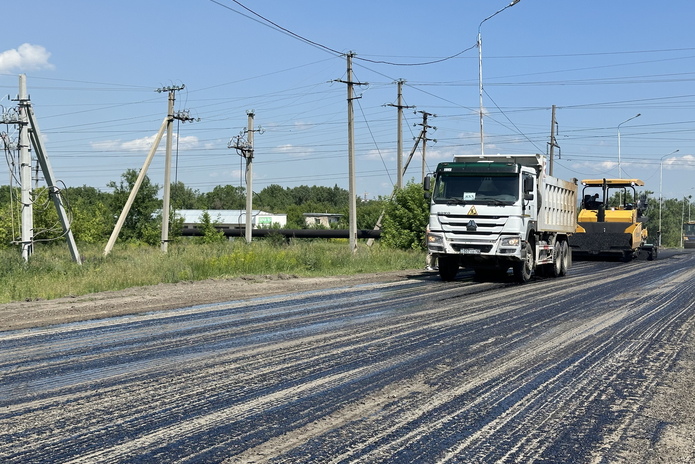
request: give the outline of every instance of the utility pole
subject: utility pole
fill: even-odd
[[[352,77],[352,59],[356,54],[350,51],[346,56],[347,58],[347,76],[345,81],[339,80],[337,81],[347,84],[348,122],[348,153],[349,175],[349,246],[351,251],[356,251],[357,243],[356,204],[355,169],[354,152],[354,122],[353,99],[358,97],[353,97],[354,85],[366,85],[366,83],[353,82]]]
[[[554,161],[554,149],[557,148],[559,149],[559,145],[557,143],[555,135],[556,123],[556,105],[552,105],[551,120],[551,129],[549,147],[549,175],[551,176],[553,175]]]
[[[26,82],[26,75],[22,74],[19,77],[19,122],[20,128],[19,141],[20,157],[21,207],[21,243],[22,257],[26,263],[33,252],[33,236],[34,232],[33,221],[33,202],[31,193],[31,161],[29,131],[29,118],[28,114],[29,110]]]
[[[168,101],[167,134],[165,161],[165,172],[163,196],[162,226],[161,237],[161,251],[165,253],[168,251],[170,215],[170,195],[171,173],[172,145],[173,138],[172,134],[173,130],[173,121],[178,120],[185,122],[195,120],[189,116],[188,111],[180,111],[174,114],[175,92],[182,90],[186,87],[185,86],[172,86],[155,90],[160,93],[165,91],[169,91]]]
[[[172,87],[156,89],[160,93],[168,90],[167,134],[165,162],[163,201],[162,218],[161,243],[161,251],[166,253],[168,249],[169,217],[170,211],[170,184],[171,168],[172,128],[174,116],[175,91],[183,89],[183,86],[179,87],[170,86]]]
[[[171,158],[172,128],[173,120],[178,119],[184,121],[194,120],[189,117],[187,112],[180,112],[175,115],[173,110],[175,99],[175,92],[185,89],[185,85],[179,86],[171,86],[154,90],[159,93],[165,92],[169,92],[167,116],[163,120],[163,121],[132,189],[104,250],[105,257],[111,252],[133,203],[163,136],[166,129],[167,135],[166,153],[165,164],[165,181],[163,197],[162,224],[161,239],[161,251],[167,252],[169,226],[170,182]]]
[[[397,81],[398,91],[398,100],[396,105],[390,104],[386,105],[389,106],[396,107],[398,111],[397,128],[397,177],[396,186],[399,190],[403,187],[403,158],[402,154],[403,150],[402,125],[403,108],[414,108],[414,106],[404,106],[402,103],[402,87],[405,82],[402,78]]]
[[[436,117],[437,115],[423,111],[420,111],[423,117],[423,121],[420,125],[422,126],[422,133],[421,138],[423,143],[422,154],[422,167],[421,180],[423,183],[426,173],[426,141],[430,140],[436,143],[436,139],[427,139],[427,131],[430,127],[436,131],[437,127],[428,125],[428,116]]]
[[[241,132],[239,136],[234,137],[228,144],[228,148],[233,148],[237,150],[238,154],[246,160],[246,169],[245,173],[246,181],[246,210],[245,237],[246,243],[251,243],[252,239],[252,210],[253,204],[252,197],[253,193],[252,184],[252,163],[254,155],[254,131],[262,132],[261,128],[254,130],[254,121],[255,113],[253,109],[246,112],[248,117],[247,129]],[[246,133],[246,141],[243,140]]]
[[[34,233],[33,217],[32,158],[29,147],[33,147],[38,162],[37,166],[36,183],[39,179],[38,172],[39,166],[47,185],[48,194],[54,204],[59,221],[64,231],[73,260],[81,265],[81,259],[73,235],[61,195],[46,152],[44,148],[40,131],[27,92],[26,75],[20,73],[19,78],[18,110],[16,116],[3,115],[2,122],[9,124],[15,124],[20,125],[18,145],[19,150],[21,193],[21,242],[23,258],[26,262],[33,253]],[[35,190],[39,185],[35,185]]]
[[[414,138],[415,143],[401,172],[401,177],[404,176],[418,146],[421,140],[423,143],[423,159],[422,176],[424,182],[425,170],[425,153],[426,151],[425,144],[427,140],[433,140],[436,144],[436,139],[427,139],[426,133],[428,128],[432,128],[436,130],[436,127],[427,125],[427,117],[430,116],[436,117],[436,115],[431,113],[427,113],[423,111],[419,112],[423,114],[423,124],[415,124],[415,126],[420,125],[422,128],[419,135]],[[382,226],[382,222],[385,212],[383,209],[374,227],[374,230],[379,230]],[[375,239],[370,238],[367,242],[368,247],[372,245]],[[395,188],[391,198],[395,195]]]

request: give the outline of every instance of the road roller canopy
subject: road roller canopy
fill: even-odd
[[[582,186],[596,187],[600,187],[604,185],[604,181],[607,186],[613,188],[619,188],[628,187],[643,186],[645,185],[643,181],[639,179],[586,179],[581,181]]]

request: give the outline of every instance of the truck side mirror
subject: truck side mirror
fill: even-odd
[[[533,192],[534,180],[532,177],[524,177],[523,184],[523,189],[525,194]]]
[[[423,182],[423,189],[426,191],[430,191],[431,187],[431,177],[429,176],[425,176]]]

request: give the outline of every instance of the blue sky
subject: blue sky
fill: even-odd
[[[28,91],[56,177],[69,186],[89,185],[107,191],[107,182],[117,181],[126,169],[140,169],[166,113],[168,95],[154,90],[171,85],[186,85],[177,95],[176,109],[201,120],[177,124],[173,178],[202,193],[220,185],[242,185],[243,160],[227,143],[247,125],[247,110],[255,110],[255,125],[264,131],[255,135],[254,192],[274,183],[282,186],[317,185],[348,187],[346,85],[337,81],[346,77],[345,53],[354,52],[354,79],[367,84],[355,89],[356,194],[369,198],[389,194],[396,179],[396,110],[397,80],[404,79],[403,104],[417,108],[404,110],[404,153],[409,154],[422,121],[420,111],[436,114],[426,152],[426,172],[456,154],[480,152],[477,30],[482,20],[509,4],[503,0],[363,1],[341,2],[322,0],[124,0],[116,2],[78,0],[25,0],[4,5],[0,60],[0,103],[5,110],[16,105],[19,73],[27,74]],[[624,176],[642,178],[658,198],[661,171],[665,199],[695,194],[695,5],[689,0],[658,2],[643,0],[524,0],[482,23],[485,153],[546,153],[551,128],[551,107],[555,104],[561,159],[556,158],[554,175],[564,178],[618,177],[618,128],[620,124],[620,155]],[[164,178],[164,141],[148,173],[152,181],[162,186]],[[422,163],[418,149],[404,180],[420,180]],[[10,168],[4,166],[0,184],[8,185]],[[1,130],[16,140],[15,127],[2,126]]]

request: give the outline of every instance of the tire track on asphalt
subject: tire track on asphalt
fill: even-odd
[[[584,403],[613,393],[595,382],[615,383],[629,358],[648,354],[652,339],[669,341],[671,327],[687,316],[684,311],[659,319],[680,298],[693,272],[671,271],[680,292],[650,311],[649,302],[673,287],[645,277],[644,268],[626,265],[618,275],[610,266],[595,272],[587,265],[568,277],[569,292],[558,294],[556,279],[536,279],[527,286],[460,282],[385,286],[378,290],[386,302],[369,297],[340,300],[340,291],[323,293],[335,299],[303,310],[300,302],[268,319],[257,318],[241,327],[232,326],[253,310],[234,304],[235,315],[221,316],[225,309],[217,307],[208,320],[204,308],[186,309],[200,332],[187,330],[182,319],[172,321],[160,313],[152,318],[167,336],[158,341],[148,339],[145,326],[132,330],[133,355],[124,355],[131,347],[118,344],[118,334],[109,332],[109,344],[120,349],[91,354],[68,349],[60,356],[46,355],[32,366],[16,363],[12,372],[3,371],[3,383],[36,373],[52,373],[66,382],[58,388],[48,380],[33,392],[15,391],[16,402],[4,402],[5,393],[0,393],[0,456],[8,462],[24,462],[46,453],[61,461],[87,462],[98,457],[100,462],[120,462],[148,457],[170,462],[205,460],[296,462],[316,451],[312,446],[322,441],[324,462],[383,462],[386,456],[417,456],[414,446],[442,437],[449,443],[452,463],[463,453],[498,456],[489,443],[501,437],[511,454],[536,459],[555,445],[543,443],[534,424],[545,426],[546,440],[562,421],[574,418]],[[584,309],[574,298],[593,289],[596,277],[608,284],[638,281],[645,290],[636,296],[618,288],[596,298],[594,307]],[[639,411],[637,398],[626,398],[616,404],[627,410],[599,445],[610,450]],[[86,380],[79,377],[79,364],[70,374],[60,372],[81,361],[84,365],[104,366],[102,375]],[[676,354],[665,349],[651,361],[657,373]],[[482,419],[477,430],[456,430],[462,418]],[[626,321],[630,323],[615,333],[626,339],[612,347],[607,332]],[[648,382],[629,388],[638,396],[654,387]],[[511,404],[513,408],[506,415],[480,416]],[[654,269],[665,269],[668,263],[656,263]],[[524,431],[532,430],[527,439],[518,438]],[[20,332],[13,332],[11,340],[22,339]],[[67,333],[78,333],[80,328],[68,327]],[[92,341],[87,352],[101,345]],[[598,336],[602,344],[591,347]]]

